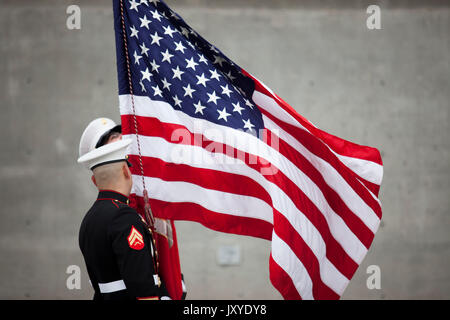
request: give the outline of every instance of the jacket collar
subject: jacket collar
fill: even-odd
[[[128,197],[123,194],[113,190],[100,190],[98,195],[97,200],[107,200],[105,199],[112,200],[117,200],[123,203],[127,204],[129,203],[128,198]]]

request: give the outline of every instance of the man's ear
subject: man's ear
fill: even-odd
[[[130,179],[131,179],[131,171],[129,169],[127,164],[125,163],[122,167],[122,169],[124,176],[127,180]]]
[[[92,181],[95,186],[97,186],[96,180],[94,175],[92,175],[91,178]]]

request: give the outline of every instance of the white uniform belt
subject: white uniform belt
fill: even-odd
[[[127,289],[123,280],[118,280],[116,281],[105,283],[98,283],[99,287],[101,293],[111,293]]]

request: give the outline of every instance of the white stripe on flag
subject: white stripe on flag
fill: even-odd
[[[312,282],[310,277],[306,269],[303,264],[291,250],[288,245],[273,232],[272,237],[272,252],[271,252],[273,260],[287,273],[292,280],[294,284],[302,299],[307,300],[313,300],[314,298],[312,292]]]
[[[150,198],[170,202],[191,202],[200,205],[209,210],[220,213],[244,217],[261,219],[273,224],[273,219],[272,208],[266,203],[258,198],[230,193],[204,188],[192,183],[179,181],[165,181],[158,178],[149,177],[145,177],[145,182]],[[133,175],[134,194],[143,197],[142,180],[141,176]]]

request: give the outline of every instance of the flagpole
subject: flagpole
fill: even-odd
[[[144,176],[144,170],[141,152],[137,121],[135,111],[135,107],[133,90],[130,67],[129,55],[125,25],[124,19],[123,0],[119,0],[120,2],[121,21],[126,60],[129,88],[131,100],[133,116],[134,124],[134,128],[137,142],[139,163],[142,180],[143,189],[144,205],[144,216],[147,224],[153,235],[154,229],[154,218],[150,206],[147,189],[146,188]],[[155,270],[158,274],[159,262],[158,253],[155,247],[154,253],[156,262],[155,265]]]

